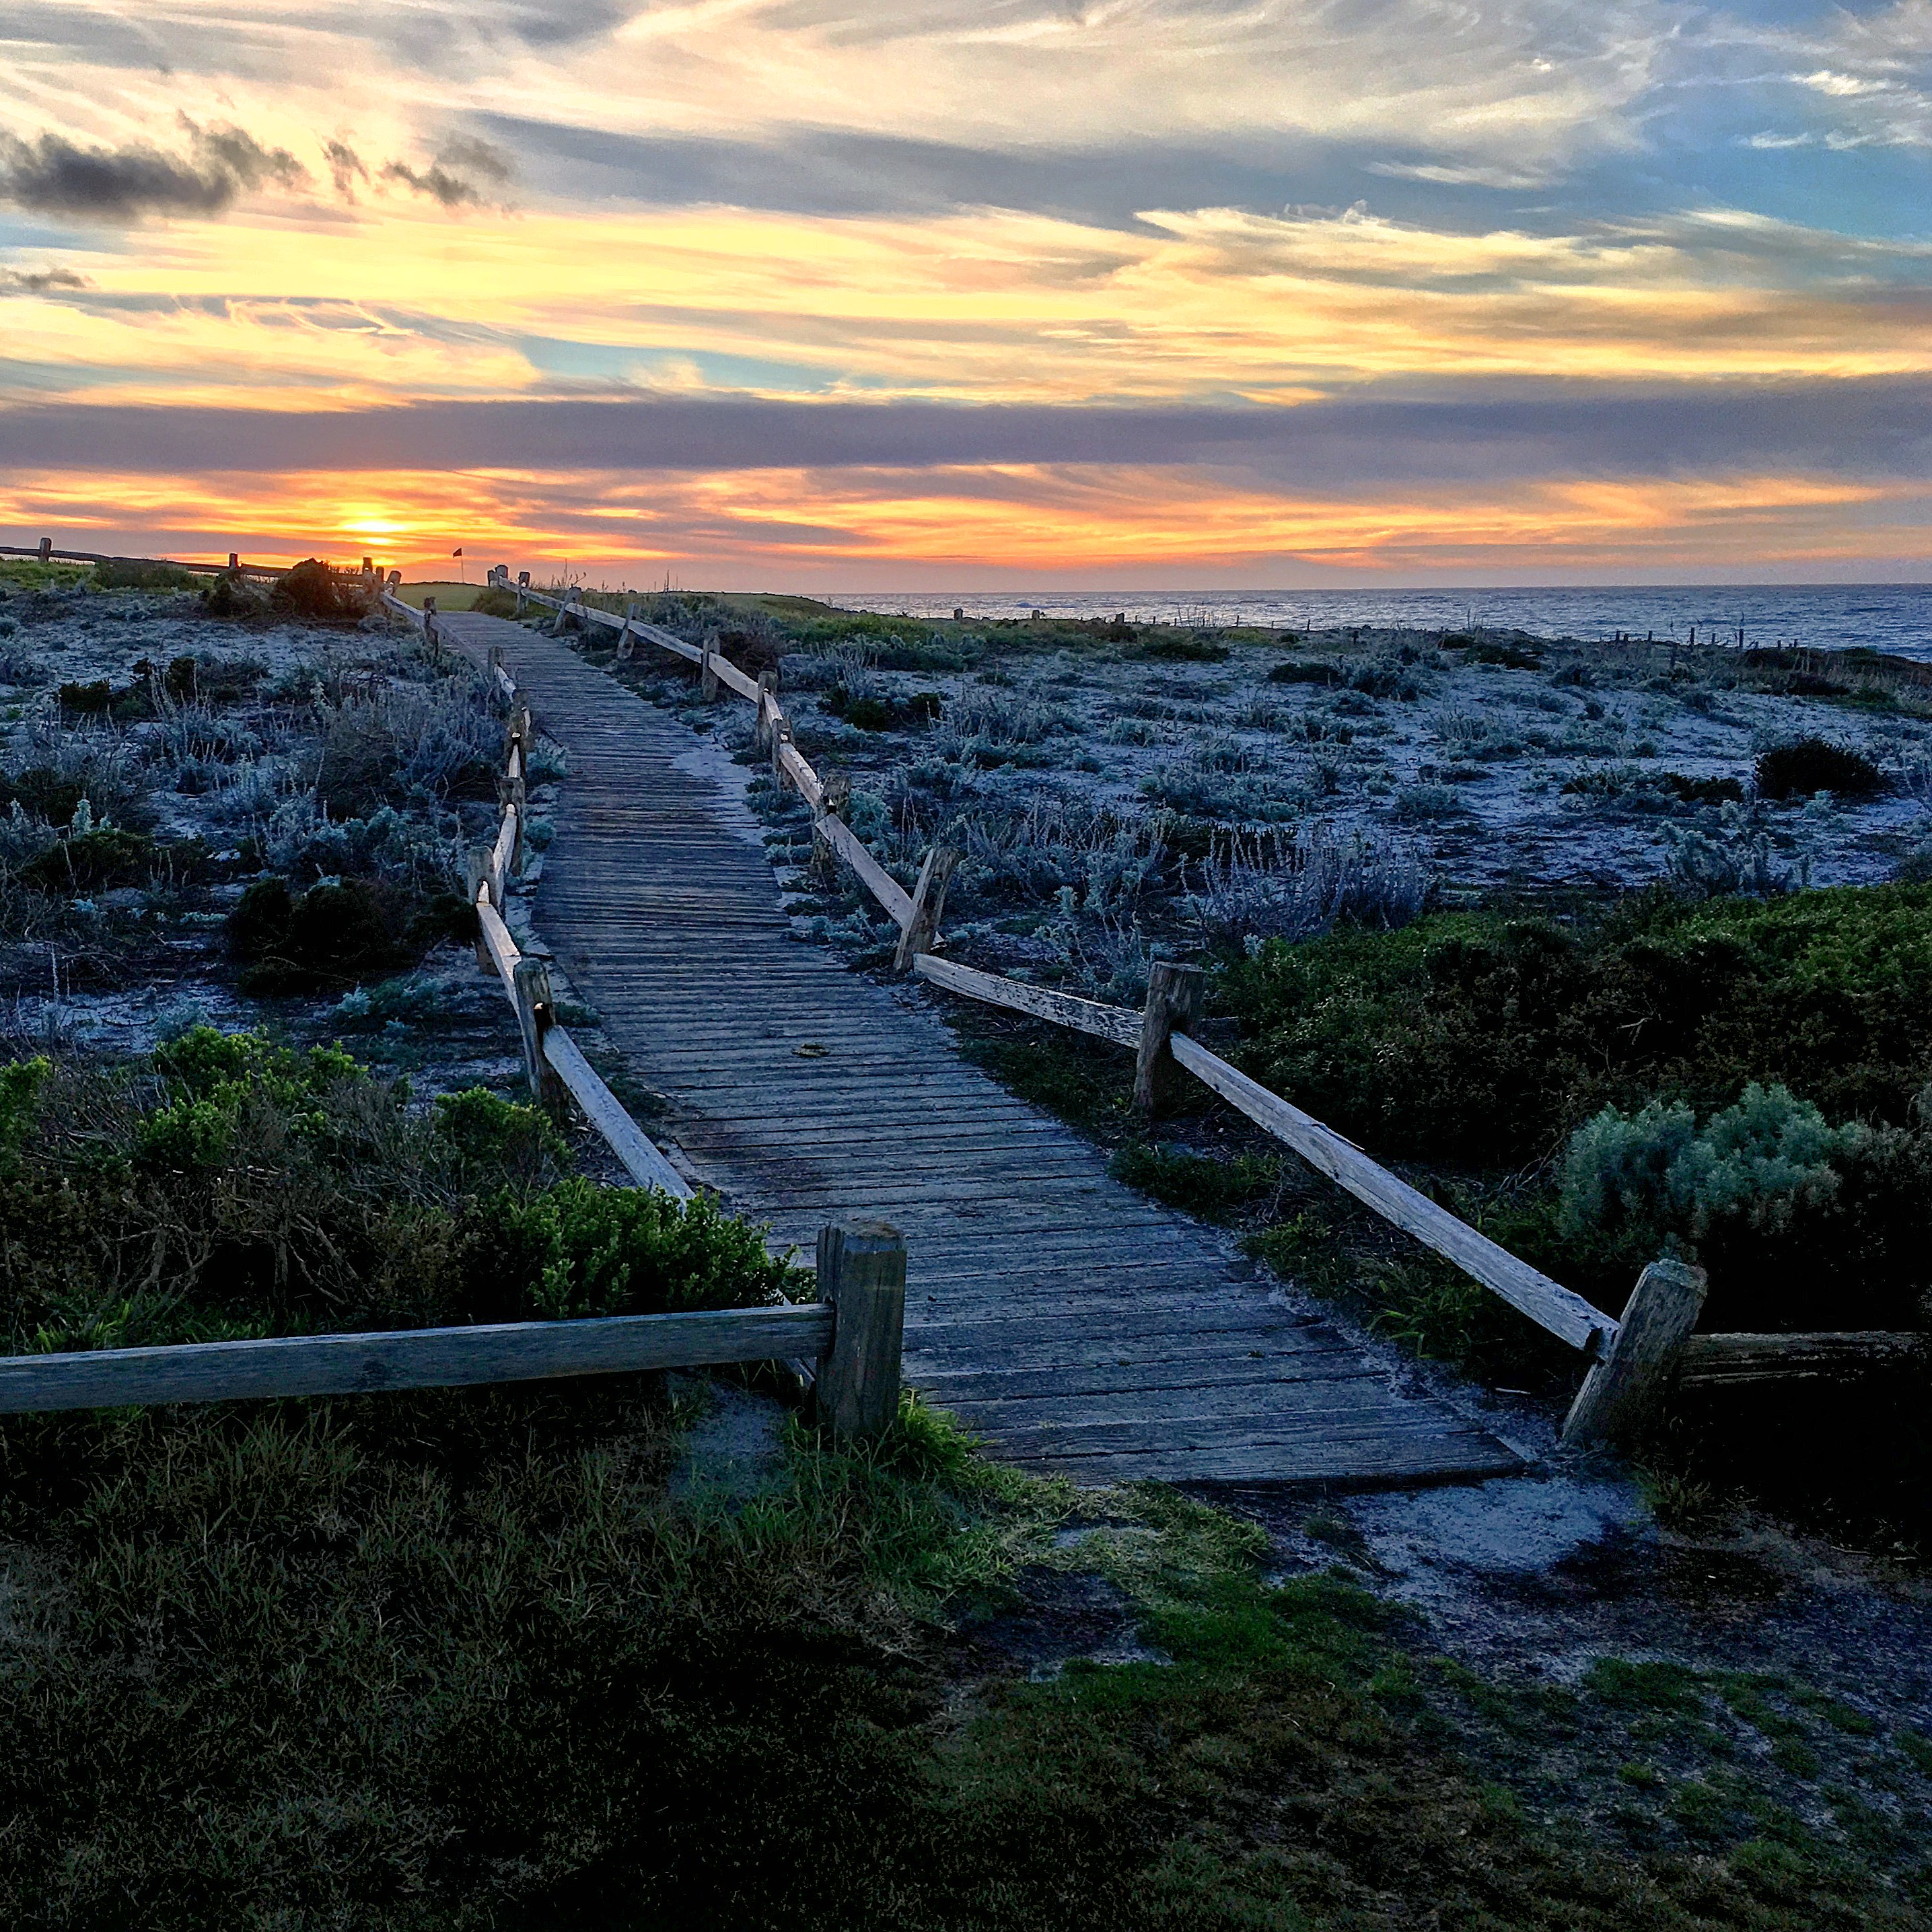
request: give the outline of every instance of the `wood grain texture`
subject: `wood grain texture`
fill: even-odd
[[[1612,1318],[1524,1262],[1389,1172],[1344,1137],[1249,1078],[1192,1039],[1176,1034],[1168,1044],[1175,1060],[1344,1188],[1571,1346],[1594,1354],[1614,1340],[1618,1325]]]
[[[879,1435],[896,1420],[899,1410],[907,1265],[907,1243],[898,1230],[883,1221],[857,1219],[822,1227],[815,1252],[820,1298],[835,1310],[835,1329],[830,1347],[819,1359],[817,1387],[820,1413],[838,1437],[847,1438]]]
[[[1592,1366],[1566,1418],[1562,1438],[1568,1445],[1604,1442],[1623,1447],[1636,1442],[1653,1419],[1676,1372],[1679,1354],[1697,1320],[1707,1292],[1707,1277],[1701,1268],[1675,1261],[1660,1260],[1646,1266],[1623,1311],[1618,1332],[1609,1350]]]
[[[1139,1014],[960,965],[928,952],[916,956],[912,968],[919,978],[964,996],[1072,1028],[1135,1050],[1138,1047],[1143,1020]]]
[[[493,644],[570,759],[532,910],[537,927],[637,1079],[664,1103],[650,1123],[687,1170],[808,1260],[826,1223],[876,1215],[906,1237],[905,1374],[1008,1458],[1097,1484],[1143,1475],[1174,1480],[1400,1483],[1485,1475],[1522,1466],[1519,1458],[1444,1401],[1407,1394],[1329,1326],[1296,1310],[1222,1232],[1195,1224],[1112,1180],[1103,1154],[968,1065],[916,988],[850,974],[828,950],[800,943],[783,911],[758,825],[702,741],[556,639],[494,620],[451,616],[452,637],[481,660]],[[1140,1014],[1070,1000],[1088,1030],[1132,1048]],[[964,970],[926,953],[915,969],[937,986]],[[1174,1405],[1164,1414],[1148,1394],[1165,1390]]]
[[[816,1304],[788,1308],[723,1310],[586,1320],[288,1338],[0,1358],[0,1414],[124,1405],[323,1395],[534,1379],[770,1360],[820,1353],[832,1343],[834,1319],[830,1306]]]
[[[1721,1386],[1791,1378],[1848,1378],[1880,1370],[1907,1366],[1924,1359],[1928,1352],[1928,1336],[1913,1331],[1838,1331],[1766,1334],[1740,1333],[1688,1335],[1678,1357],[1676,1376],[1680,1386]]]
[[[848,865],[902,931],[910,928],[914,919],[914,908],[913,898],[885,871],[856,834],[835,812],[820,814],[814,820],[814,836],[824,838]]]
[[[682,1200],[692,1198],[693,1191],[655,1144],[640,1131],[564,1028],[553,1026],[544,1036],[542,1047],[546,1061],[639,1186],[660,1190]]]

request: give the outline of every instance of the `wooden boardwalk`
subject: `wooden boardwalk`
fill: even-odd
[[[808,1251],[823,1221],[859,1214],[890,1220],[909,1242],[906,1378],[980,1434],[1002,1458],[1090,1484],[1123,1480],[1400,1483],[1468,1478],[1520,1468],[1518,1456],[1443,1402],[1403,1394],[1330,1324],[1292,1305],[1225,1239],[1114,1182],[1099,1151],[965,1064],[919,999],[847,972],[830,952],[794,940],[754,821],[730,784],[705,774],[700,741],[557,640],[500,620],[448,613],[444,632],[478,657],[494,644],[570,762],[535,907],[536,926],[640,1082],[664,1097],[670,1112],[649,1130],[732,1205]]]

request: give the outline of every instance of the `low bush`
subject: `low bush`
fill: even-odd
[[[311,558],[301,562],[274,580],[268,596],[269,608],[277,614],[315,624],[356,622],[375,608],[375,593],[371,586],[358,574],[337,571],[321,560]]]
[[[0,1233],[10,1264],[0,1288],[0,1320],[14,1350],[125,1346],[325,1329],[373,1329],[770,1304],[785,1298],[788,1265],[766,1254],[760,1234],[705,1202],[597,1187],[566,1172],[560,1140],[536,1111],[483,1093],[448,1096],[428,1118],[407,1111],[406,1087],[382,1085],[339,1048],[295,1053],[255,1034],[227,1035],[200,1026],[154,1052],[150,1070],[106,1073],[30,1062],[0,1070]]]
[[[1809,737],[1766,749],[1756,760],[1756,783],[1760,796],[1777,800],[1827,792],[1839,796],[1866,798],[1886,790],[1885,777],[1876,764],[1860,752],[1818,737]]]
[[[1572,1136],[1561,1174],[1561,1233],[1581,1246],[1598,1273],[1630,1282],[1645,1262],[1660,1254],[1676,1254],[1706,1265],[1713,1284],[1702,1325],[1716,1330],[1757,1331],[1816,1327],[1828,1304],[1832,1324],[1849,1328],[1916,1328],[1923,1324],[1932,1267],[1918,1232],[1932,1172],[1932,1136],[1916,1130],[1828,1123],[1817,1108],[1780,1087],[1750,1084],[1736,1103],[1700,1120],[1688,1103],[1654,1102],[1633,1114],[1607,1108]]]
[[[1444,638],[1444,644],[1466,650],[1468,662],[1508,668],[1529,670],[1540,668],[1544,661],[1538,651],[1527,644],[1508,640],[1462,640]]]
[[[935,692],[916,692],[900,699],[883,692],[856,693],[842,684],[832,686],[821,700],[826,710],[860,730],[876,733],[928,724],[940,717],[944,708],[943,698]]]
[[[230,952],[244,968],[240,981],[244,992],[276,994],[346,986],[365,979],[383,977],[414,962],[407,938],[408,906],[403,894],[362,879],[317,885],[298,897],[291,894],[286,880],[273,876],[251,884],[230,916],[227,929]]]
[[[54,842],[20,869],[19,876],[26,883],[46,891],[58,893],[83,892],[140,882],[147,876],[156,850],[152,840],[143,834],[110,827],[76,833]]]
[[[105,560],[93,566],[92,580],[95,590],[184,590],[199,589],[204,579],[194,573],[164,562],[126,560]]]
[[[516,592],[502,585],[488,587],[478,593],[470,608],[476,614],[502,619],[514,619],[519,614]]]
[[[1280,684],[1308,683],[1324,686],[1342,685],[1346,680],[1338,666],[1324,662],[1290,662],[1276,664],[1268,673],[1268,682]]]
[[[1377,1150],[1473,1165],[1514,1166],[1556,1153],[1575,1129],[1606,1105],[1639,1108],[1658,1098],[1708,1110],[1733,1104],[1750,1082],[1781,1082],[1832,1118],[1903,1125],[1932,1070],[1924,1014],[1932,1007],[1932,887],[1900,885],[1691,904],[1656,892],[1577,927],[1493,914],[1436,914],[1389,934],[1341,931],[1296,946],[1276,942],[1230,970],[1226,991],[1249,1036],[1244,1064],[1254,1076]]]
[[[1664,772],[1656,774],[1658,780],[1669,788],[1682,802],[1694,804],[1720,805],[1727,802],[1742,802],[1744,794],[1743,788],[1738,778],[1726,776],[1697,778],[1674,772]]]
[[[1208,663],[1226,662],[1232,654],[1228,646],[1207,634],[1164,632],[1132,644],[1122,654],[1131,658],[1154,661]]]

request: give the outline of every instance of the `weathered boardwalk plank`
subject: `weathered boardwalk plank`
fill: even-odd
[[[1328,1324],[1283,1305],[1226,1240],[1114,1183],[1096,1150],[963,1063],[931,1016],[792,938],[753,821],[730,785],[706,774],[692,735],[556,641],[502,621],[452,613],[444,631],[478,656],[494,644],[570,762],[535,909],[537,927],[640,1078],[669,1106],[651,1129],[732,1204],[808,1250],[821,1222],[856,1212],[891,1220],[908,1238],[906,1375],[1013,1461],[1091,1484],[1129,1480],[1397,1483],[1476,1476],[1520,1466],[1512,1452],[1443,1402],[1402,1394]]]

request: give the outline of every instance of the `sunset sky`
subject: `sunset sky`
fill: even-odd
[[[1921,578],[1932,550],[1932,0],[1849,6],[1448,0],[719,0],[640,7],[618,0],[432,0],[99,5],[0,0],[0,542],[172,554],[470,559],[722,587],[1228,586]]]

